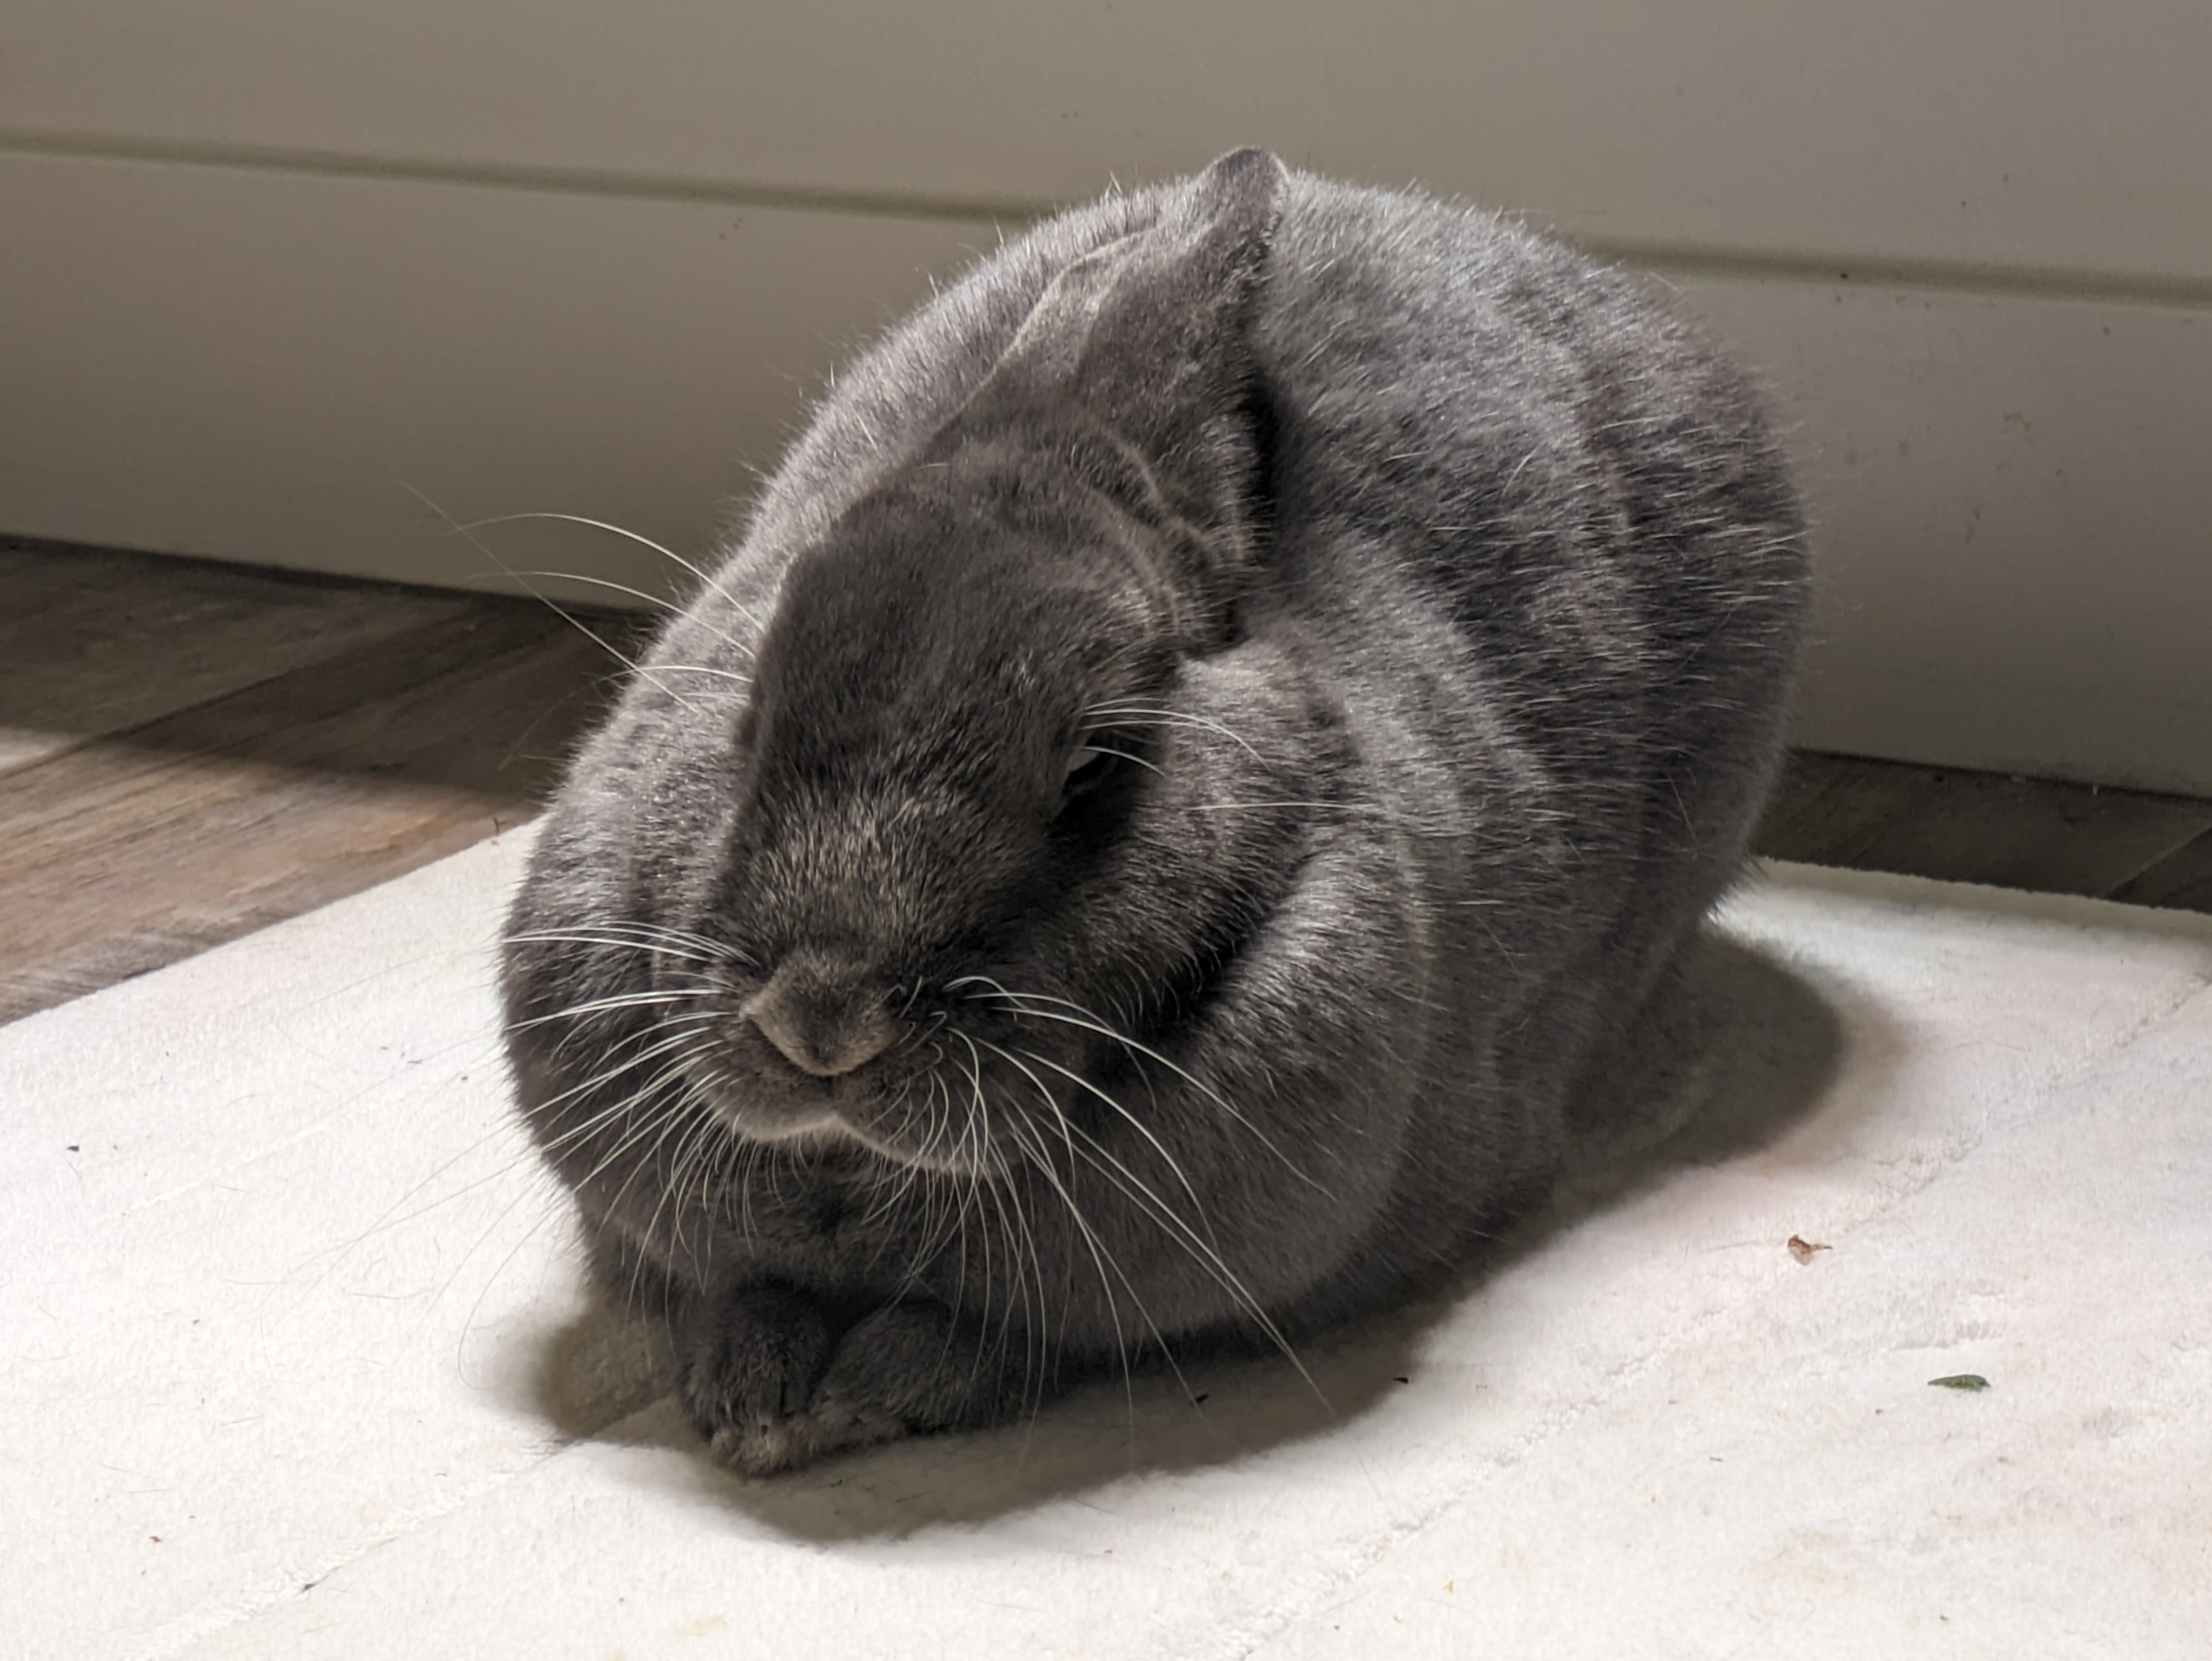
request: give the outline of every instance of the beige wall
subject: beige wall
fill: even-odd
[[[496,581],[496,560],[656,588],[659,561],[620,540],[538,524],[456,538],[413,491],[460,519],[535,509],[588,514],[699,552],[842,352],[1024,213],[1259,140],[1303,165],[1502,204],[1662,272],[1766,371],[1790,420],[1823,534],[1820,631],[1799,735],[1839,749],[2212,789],[2212,678],[2199,661],[2212,605],[2212,8],[2195,0],[1801,3],[1375,0],[1355,5],[1138,0],[1079,6],[819,0],[803,5],[416,0],[349,6],[216,0],[9,0],[0,37],[0,530],[447,581]]]

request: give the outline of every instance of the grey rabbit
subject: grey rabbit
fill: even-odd
[[[823,399],[718,569],[663,632],[558,795],[514,908],[503,977],[511,1064],[528,1129],[574,1197],[601,1279],[670,1325],[682,1405],[721,1460],[757,1475],[905,1434],[1006,1421],[1085,1377],[1147,1357],[1279,1347],[1440,1282],[1546,1191],[1563,1158],[1575,1095],[1734,877],[1776,764],[1808,590],[1803,520],[1785,465],[1747,382],[1640,284],[1486,214],[1308,177],[1248,149],[1189,179],[1066,212],[999,249],[861,356]]]

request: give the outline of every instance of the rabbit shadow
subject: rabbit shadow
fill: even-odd
[[[1441,1288],[1421,1299],[1298,1345],[1295,1366],[1280,1355],[1184,1359],[1093,1381],[1018,1422],[981,1432],[918,1438],[848,1455],[775,1479],[741,1479],[711,1463],[667,1393],[665,1340],[610,1306],[595,1307],[555,1336],[540,1360],[538,1407],[568,1434],[678,1453],[650,1467],[673,1481],[788,1537],[818,1543],[906,1536],[933,1525],[981,1524],[1093,1491],[1136,1475],[1195,1472],[1330,1433],[1372,1412],[1415,1378],[1429,1335],[1485,1283],[1589,1219],[1653,1188],[1673,1171],[1735,1158],[1761,1148],[1820,1109],[1846,1058],[1845,991],[1822,988],[1771,955],[1711,930],[1698,940],[1586,1089],[1574,1115],[1576,1148],[1550,1199]],[[1848,1022],[1854,1069],[1881,1067],[1881,1025],[1862,1008]]]

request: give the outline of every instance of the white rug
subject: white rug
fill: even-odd
[[[1212,1369],[1197,1410],[1158,1378],[1094,1389],[1018,1430],[910,1444],[766,1484],[707,1468],[633,1340],[580,1298],[562,1208],[507,1125],[488,988],[491,938],[525,839],[511,836],[354,899],[0,1032],[0,1652],[20,1657],[998,1656],[2206,1657],[2212,1638],[2212,919],[1782,867],[1742,892],[1650,1051],[1632,1116],[1505,1262],[1453,1300],[1310,1352],[1328,1409],[1280,1366]],[[1984,1391],[1929,1386],[1971,1372]]]

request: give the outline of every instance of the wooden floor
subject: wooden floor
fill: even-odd
[[[531,816],[553,784],[562,761],[611,692],[620,662],[584,629],[531,602],[311,578],[179,559],[0,542],[0,1019],[11,1019],[155,967],[401,873]],[[1805,753],[1795,756],[1757,847],[1775,856],[2212,911],[2212,802]],[[634,644],[637,619],[599,615],[582,621],[613,647]]]

